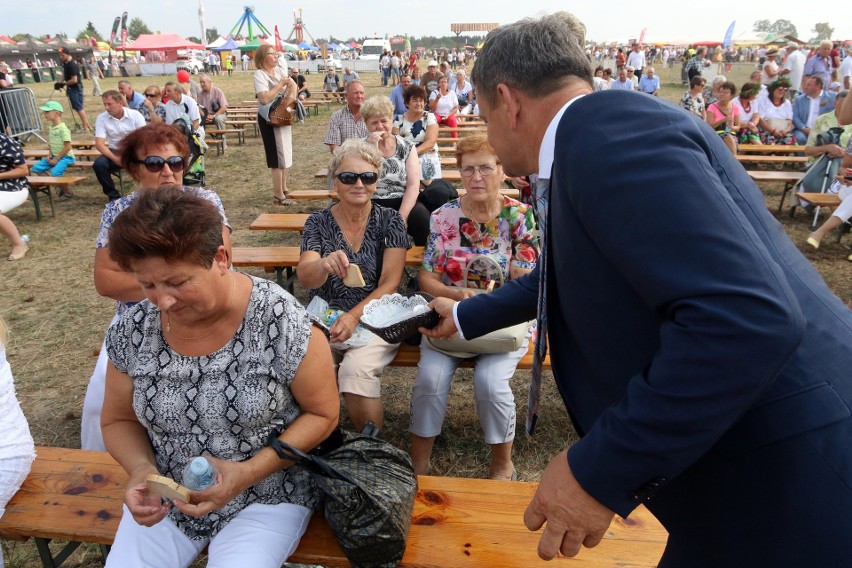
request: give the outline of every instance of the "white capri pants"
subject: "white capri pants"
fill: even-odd
[[[279,568],[296,549],[308,525],[313,511],[305,507],[288,503],[272,505],[254,503],[239,512],[213,539],[191,540],[167,517],[152,527],[138,525],[125,505],[112,549],[108,556],[105,568],[186,568],[209,543],[207,568],[230,568],[242,566],[254,568]]]
[[[0,191],[0,214],[7,213],[23,204],[29,198],[29,190],[24,189],[17,191]]]
[[[839,218],[844,222],[852,218],[852,185],[846,185],[838,183],[839,187],[838,196],[842,200],[840,205],[835,210],[832,215]]]
[[[101,416],[105,392],[105,377],[108,360],[106,347],[104,338],[95,368],[88,384],[83,404],[81,419],[81,450],[106,451],[101,430]],[[111,321],[109,327],[115,324],[120,319],[117,313]]]
[[[476,357],[474,372],[474,395],[478,414],[485,441],[489,445],[505,443],[513,440],[515,435],[516,413],[514,398],[510,385],[518,364],[528,350],[529,334],[516,352],[488,354],[481,354]],[[446,411],[448,397],[454,373],[464,359],[453,357],[432,349],[428,340],[424,335],[420,348],[420,358],[411,401],[411,419],[409,433],[425,438],[434,437],[440,434]]]

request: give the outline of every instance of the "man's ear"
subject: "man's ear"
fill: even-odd
[[[518,91],[503,83],[497,84],[496,95],[497,106],[501,111],[505,113],[508,125],[511,130],[516,130],[520,121],[521,102]]]

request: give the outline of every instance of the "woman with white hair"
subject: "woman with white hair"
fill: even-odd
[[[472,112],[475,93],[472,83],[466,79],[465,70],[459,69],[456,73],[456,82],[452,88],[458,100],[459,108],[458,114],[469,114]]]

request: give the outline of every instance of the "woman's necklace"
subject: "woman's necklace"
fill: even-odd
[[[220,326],[227,318],[235,302],[235,294],[236,278],[232,272],[231,279],[232,277],[232,298],[224,316],[214,325],[211,331],[203,335],[192,337],[188,337],[182,336],[171,330],[170,317],[167,313],[166,331],[183,340],[192,341],[206,338],[216,332]]]
[[[351,241],[342,223],[338,223],[340,227],[343,236],[352,251],[356,253],[363,242],[363,237],[365,228],[369,218],[369,210],[360,225],[357,225],[358,221],[355,222],[356,226],[356,230],[350,233],[352,236]],[[351,227],[353,223],[348,218],[347,220],[342,210],[338,209],[341,220],[346,220],[347,224]]]

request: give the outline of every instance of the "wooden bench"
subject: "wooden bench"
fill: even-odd
[[[420,350],[419,346],[402,343],[395,357],[390,364],[391,366],[404,367],[417,367],[420,357]],[[527,354],[522,357],[517,366],[517,369],[531,369],[533,361],[534,343],[530,342]],[[472,358],[463,360],[459,366],[466,368],[472,368],[476,360]],[[548,353],[543,362],[543,369],[547,370],[551,370],[550,358]]]
[[[405,568],[553,566],[537,558],[537,546],[542,533],[528,531],[523,524],[523,512],[537,489],[537,483],[444,477],[418,476],[418,488],[406,550],[400,566]],[[34,538],[44,567],[58,566],[82,543],[99,544],[103,554],[107,555],[121,517],[127,474],[107,453],[39,446],[32,470],[19,491],[10,501],[0,522],[0,538],[20,541]],[[647,509],[640,505],[626,520],[615,516],[600,545],[582,550],[576,560],[556,560],[593,568],[611,568],[615,566],[652,567],[658,564],[668,537],[666,531]],[[297,549],[287,561],[298,563],[342,568],[350,565],[320,512],[313,516]],[[52,540],[68,542],[55,556],[47,547]]]
[[[778,211],[780,213],[783,207],[784,201],[788,192],[804,177],[804,172],[784,171],[772,171],[750,170],[746,173],[757,183],[784,183],[784,187],[779,204]]]
[[[806,164],[809,159],[807,156],[768,156],[760,155],[738,154],[736,157],[739,162],[771,164],[788,164],[792,165],[797,164]]]
[[[38,193],[44,193],[48,198],[52,216],[55,217],[55,212],[54,203],[52,195],[52,188],[55,187],[66,189],[83,182],[88,178],[81,176],[63,176],[59,177],[45,176],[26,176],[30,185],[29,194],[32,200],[36,214],[37,221],[41,221],[43,217],[38,197]]]
[[[738,146],[739,153],[746,153],[750,152],[761,153],[802,153],[804,150],[804,146],[774,145],[756,144],[742,144]]]
[[[74,163],[67,167],[68,169],[72,168],[84,170],[92,170],[94,163],[93,161],[75,161]],[[28,159],[26,164],[30,168],[41,160]]]
[[[282,214],[270,213],[265,213],[259,215],[249,226],[249,230],[268,230],[291,231],[297,231],[301,232],[307,219],[311,214],[293,213],[286,213]]]
[[[228,120],[225,124],[232,127],[235,129],[242,128],[250,125],[253,129],[255,137],[260,137],[259,128],[256,120]]]
[[[232,264],[236,267],[261,267],[267,272],[275,272],[277,284],[292,293],[295,280],[295,269],[298,264],[301,252],[298,246],[275,246],[271,247],[232,247]],[[423,247],[413,247],[407,251],[406,266],[419,267],[423,262]]]
[[[205,133],[215,137],[222,137],[223,139],[227,139],[227,136],[231,134],[236,134],[237,138],[238,145],[242,145],[245,141],[244,134],[246,130],[242,128],[222,129],[211,129],[205,128]]]

